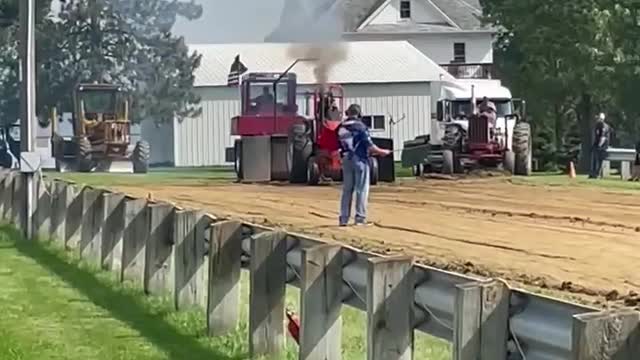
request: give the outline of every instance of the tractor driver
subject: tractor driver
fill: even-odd
[[[253,100],[256,104],[256,106],[259,110],[273,105],[274,103],[274,97],[270,90],[270,86],[266,85],[261,89],[263,89],[262,94],[257,97]]]
[[[495,105],[493,102],[489,101],[487,97],[484,97],[482,103],[478,106],[480,116],[486,116],[489,121],[489,124],[493,127],[495,127],[497,110]]]

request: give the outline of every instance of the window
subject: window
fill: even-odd
[[[409,0],[401,0],[400,3],[400,18],[403,19],[407,19],[411,18],[411,1]]]
[[[374,131],[381,131],[385,130],[386,124],[385,120],[385,116],[381,115],[369,115],[365,116],[362,116],[362,120],[365,125],[370,129]]]
[[[466,61],[466,48],[465,43],[454,43],[454,58],[453,62],[456,63],[465,63]]]

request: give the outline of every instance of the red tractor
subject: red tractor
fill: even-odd
[[[293,73],[251,73],[244,76],[241,85],[241,104],[242,114],[232,119],[231,134],[241,137],[235,143],[234,148],[227,148],[227,161],[234,162],[237,176],[239,181],[287,181],[315,185],[324,180],[342,181],[341,161],[336,130],[342,121],[344,105],[344,95],[342,87],[335,85],[329,85],[312,93],[297,93],[297,76]],[[380,167],[377,160],[372,160],[371,182],[375,184],[378,180],[394,182],[395,178],[393,159],[384,159]],[[297,99],[305,99],[307,113],[313,113],[313,117],[307,118],[298,114],[298,107],[296,103]],[[380,146],[392,148],[392,139],[372,139]],[[383,173],[379,175],[379,168],[383,169]]]

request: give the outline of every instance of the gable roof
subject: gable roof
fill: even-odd
[[[454,77],[406,41],[356,41],[341,43],[347,49],[344,61],[338,63],[329,70],[328,82],[343,84],[372,83],[409,83],[448,80],[453,81]],[[288,68],[295,59],[290,56],[292,43],[241,43],[237,44],[201,44],[189,45],[190,50],[202,55],[201,65],[195,72],[195,87],[227,86],[227,79],[231,66],[237,54],[250,72],[281,72]],[[314,74],[314,65],[310,62],[300,62],[291,71],[296,74],[300,84],[317,84]]]
[[[429,2],[451,20],[452,24],[435,24],[407,23],[376,25],[368,25],[359,30],[363,23],[375,13],[388,0],[323,0],[315,0],[323,3],[312,10],[311,17],[320,17],[330,11],[336,11],[342,15],[343,31],[348,33],[361,32],[393,32],[397,33],[414,32],[445,32],[468,31],[490,31],[491,27],[483,26],[480,19],[482,15],[482,8],[479,0],[416,0]],[[285,0],[285,5],[282,12],[281,23],[270,35],[266,37],[264,41],[282,41],[282,34],[286,32],[282,23],[288,19],[294,18],[299,12],[299,0]]]

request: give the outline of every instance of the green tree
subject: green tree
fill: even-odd
[[[588,165],[594,116],[599,111],[604,110],[615,118],[614,126],[625,133],[629,125],[626,107],[621,107],[621,94],[616,89],[621,88],[616,84],[629,76],[622,69],[629,70],[629,59],[622,54],[635,54],[632,45],[637,45],[638,34],[633,38],[616,17],[627,16],[627,27],[633,18],[618,1],[604,0],[576,0],[568,2],[549,0],[481,0],[485,12],[484,20],[500,29],[496,44],[496,62],[505,78],[505,82],[528,99],[534,128],[540,140],[552,143],[536,144],[537,155],[548,154],[553,151],[556,155],[553,161],[561,162],[570,157],[575,145],[575,134],[579,135],[581,146],[581,166],[584,170]],[[630,49],[623,50],[618,42],[626,42]],[[628,81],[630,88],[636,88]]]

